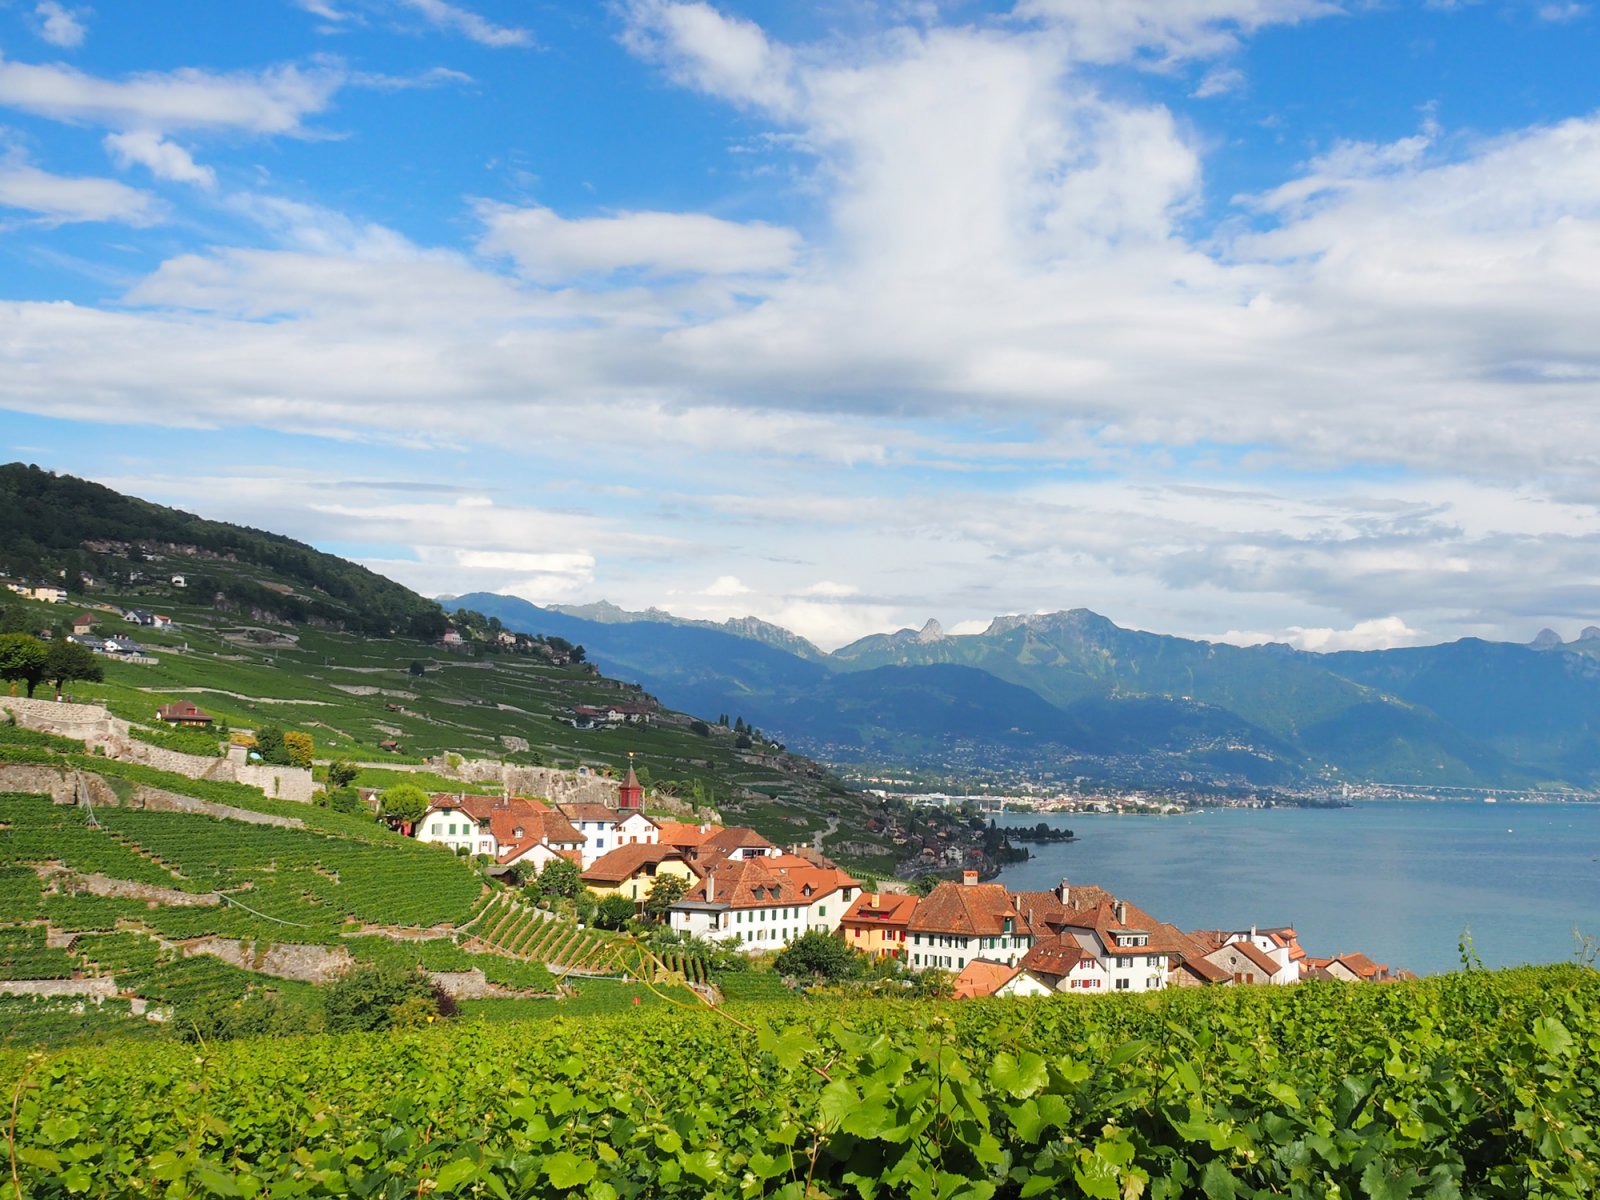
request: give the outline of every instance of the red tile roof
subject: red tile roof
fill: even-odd
[[[614,885],[630,879],[642,869],[659,866],[668,860],[688,864],[683,854],[671,845],[632,843],[617,848],[599,857],[581,876],[585,884]]]
[[[882,928],[905,929],[918,903],[918,897],[908,894],[880,893],[862,893],[853,903],[842,919],[842,924],[867,928]]]
[[[1003,885],[943,882],[917,904],[907,927],[913,932],[975,936],[999,935],[1006,932],[1004,920],[1011,917],[1013,924],[1012,933],[1027,936],[1033,932]]]
[[[1003,986],[1020,973],[1020,969],[980,958],[970,961],[955,979],[953,995],[956,1000],[992,996]]]
[[[706,871],[699,884],[683,897],[688,901],[705,902],[707,885],[712,887],[711,901],[726,904],[734,910],[781,905],[808,905],[843,888],[858,888],[860,884],[843,870],[819,868],[794,856],[784,855],[776,857],[741,859],[722,858],[701,864]]]
[[[1034,945],[1020,960],[1020,966],[1050,977],[1066,977],[1083,962],[1099,965],[1098,958],[1082,946],[1071,933],[1054,934]]]

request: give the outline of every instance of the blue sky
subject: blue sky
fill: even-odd
[[[1600,396],[1600,89],[1593,80],[1600,18],[1587,3],[1318,0],[840,0],[815,4],[449,0],[260,0],[256,3],[0,0],[0,458],[28,460],[219,518],[277,530],[357,558],[428,594],[500,589],[541,602],[611,601],[713,618],[754,613],[829,644],[926,619],[969,630],[998,613],[1090,606],[1129,626],[1241,641],[1277,638],[1315,649],[1563,632],[1600,620],[1595,402]]]

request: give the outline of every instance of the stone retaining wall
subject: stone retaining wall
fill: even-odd
[[[80,874],[50,865],[38,865],[34,869],[44,881],[61,880],[71,891],[85,891],[92,895],[140,900],[167,906],[183,907],[198,906],[214,906],[222,902],[218,893],[193,893],[94,874]]]
[[[258,953],[255,943],[220,937],[207,937],[178,944],[186,956],[201,954],[210,955],[239,968],[280,978],[315,983],[327,983],[344,975],[355,962],[345,947],[286,943],[268,945]]]
[[[47,996],[78,996],[92,999],[97,1004],[116,995],[117,991],[114,976],[102,976],[88,979],[0,981],[0,994]]]
[[[315,789],[311,771],[305,768],[246,764],[231,759],[191,755],[132,738],[128,722],[112,716],[104,706],[12,697],[0,698],[0,710],[10,710],[20,726],[84,741],[87,750],[100,745],[109,758],[136,763],[191,778],[241,783],[261,790],[265,796],[298,802],[310,802]]]
[[[523,993],[488,982],[482,970],[477,967],[463,972],[428,972],[429,977],[447,994],[456,1000],[517,997]]]

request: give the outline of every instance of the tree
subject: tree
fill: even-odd
[[[681,898],[688,889],[688,884],[683,878],[670,874],[658,875],[642,907],[643,916],[654,922],[664,924],[668,921],[669,908]]]
[[[54,642],[48,649],[44,669],[44,678],[52,682],[58,696],[66,684],[76,680],[99,681],[103,679],[102,667],[93,654],[83,645],[63,640]]]
[[[424,663],[419,660],[413,660],[408,667],[409,673],[412,677],[421,677],[425,674],[426,670]]]
[[[256,752],[264,763],[276,765],[289,765],[289,754],[284,742],[284,734],[281,728],[274,726],[264,726],[256,731]]]
[[[283,734],[284,749],[290,765],[309,769],[314,759],[314,743],[311,735],[302,731],[288,731]]]
[[[365,811],[365,807],[357,790],[351,787],[341,787],[330,790],[326,796],[327,805],[334,811],[349,815],[360,815]]]
[[[576,898],[583,889],[580,867],[566,858],[555,858],[546,863],[539,874],[538,883],[541,894],[550,897]]]
[[[919,998],[930,999],[950,999],[954,993],[954,978],[949,972],[936,968],[920,971],[913,977],[913,994]]]
[[[840,980],[852,978],[859,974],[862,966],[862,957],[849,947],[841,937],[822,929],[811,929],[791,941],[774,961],[774,968],[780,975],[791,976],[809,975],[829,980]]]
[[[39,682],[44,680],[48,650],[46,644],[37,638],[23,633],[0,634],[0,680],[25,683],[27,695],[31,698]]]
[[[355,970],[328,986],[325,997],[328,1031],[336,1033],[382,1030],[401,1024],[417,1024],[418,1016],[455,1016],[455,1002],[423,973],[396,964]]]
[[[359,774],[360,768],[351,762],[339,760],[329,762],[327,781],[330,788],[341,788],[351,785]]]
[[[402,781],[387,788],[380,795],[381,816],[393,826],[414,825],[426,813],[431,804],[431,797],[417,785]]]
[[[600,899],[596,910],[595,923],[599,928],[621,930],[635,915],[635,904],[628,897],[613,893]]]
[[[935,874],[923,874],[912,880],[909,885],[909,891],[919,897],[926,897],[936,888],[940,880]]]
[[[28,609],[21,604],[13,602],[2,602],[0,606],[0,633],[16,633],[27,632],[31,623]]]

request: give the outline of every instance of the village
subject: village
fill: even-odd
[[[826,932],[871,959],[891,959],[908,972],[944,971],[952,975],[954,997],[1088,995],[1193,987],[1292,984],[1316,979],[1372,984],[1410,977],[1358,952],[1316,957],[1303,950],[1293,927],[1181,930],[1097,886],[1074,886],[1064,879],[1052,890],[1014,892],[970,869],[932,884],[925,894],[868,888],[812,846],[775,844],[751,828],[655,818],[644,811],[644,790],[630,765],[612,803],[555,803],[519,796],[434,795],[429,809],[409,830],[413,837],[499,868],[536,873],[555,860],[577,864],[582,883],[598,900],[620,896],[640,914],[653,896],[674,933],[755,954],[780,951],[807,933]]]

